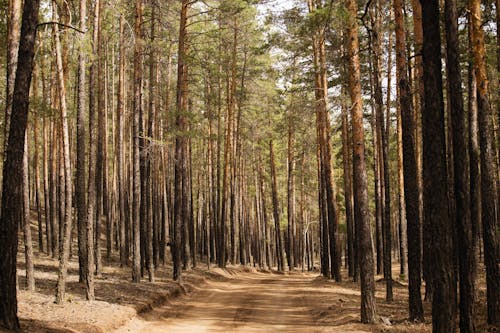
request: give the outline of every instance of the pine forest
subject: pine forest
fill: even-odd
[[[422,332],[451,333],[497,332],[500,328],[500,77],[499,0],[0,0],[0,149],[0,332]]]

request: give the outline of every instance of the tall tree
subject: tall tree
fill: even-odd
[[[0,227],[0,242],[1,246],[0,257],[0,297],[2,301],[0,305],[0,326],[13,330],[19,330],[19,323],[17,315],[16,271],[18,236],[18,222],[22,217],[22,198],[24,139],[27,125],[29,106],[29,94],[32,74],[37,24],[38,26],[39,0],[25,0],[23,8],[21,32],[19,45],[18,62],[13,93],[11,117],[5,162],[3,168],[4,182],[3,182]]]
[[[142,86],[143,46],[142,35],[143,9],[144,5],[142,0],[136,0],[135,5],[135,15],[134,34],[135,38],[134,49],[134,78],[133,87],[134,91],[133,106],[133,127],[132,131],[133,139],[133,198],[132,209],[133,213],[132,217],[133,229],[133,259],[132,282],[140,282],[141,274],[141,240],[140,236],[141,230],[140,225],[141,219],[140,215],[141,197],[140,153],[140,122],[142,111]]]
[[[57,74],[59,93],[59,100],[61,112],[62,149],[62,153],[64,176],[64,189],[60,190],[64,193],[64,216],[61,239],[61,244],[59,254],[59,269],[56,298],[56,303],[60,304],[64,301],[66,280],[67,276],[67,270],[69,263],[69,257],[71,242],[72,221],[73,219],[72,208],[72,177],[71,164],[69,134],[68,115],[66,100],[66,92],[63,63],[62,50],[58,25],[54,23],[53,27],[54,29],[56,54]],[[55,2],[53,8],[55,9]]]
[[[30,210],[29,181],[29,151],[27,135],[25,135],[25,152],[23,159],[23,218],[22,222],[23,226],[23,231],[25,250],[25,256],[26,274],[27,290],[31,291],[35,291],[34,262],[34,260],[31,227]]]
[[[481,0],[469,0],[469,7],[472,24],[472,49],[477,86],[478,120],[479,141],[480,146],[481,188],[481,216],[483,227],[484,250],[487,279],[488,322],[493,325],[498,325],[500,321],[500,271],[498,263],[498,221],[499,217],[498,200],[498,172],[494,142],[494,136],[492,119],[493,115],[490,104],[488,88],[489,84],[486,66],[486,55],[481,16]]]
[[[423,42],[423,81],[425,89],[424,106],[422,112],[423,146],[424,218],[432,227],[432,279],[433,288],[432,311],[433,332],[455,332],[456,296],[456,282],[454,264],[454,224],[449,215],[449,209],[447,183],[446,149],[444,110],[441,60],[440,53],[435,51],[441,49],[439,18],[439,2],[435,0],[421,1],[422,8]]]
[[[98,65],[98,59],[93,56],[89,71],[89,97],[88,126],[89,137],[88,160],[87,200],[86,242],[87,246],[86,251],[87,255],[86,276],[86,297],[89,301],[94,299],[94,286],[95,256],[94,244],[95,238],[95,217],[96,195],[95,181],[96,175],[96,151],[97,147],[96,142],[96,120],[97,100],[96,96],[97,90],[96,86]],[[92,52],[97,54],[99,22],[100,10],[99,0],[94,1],[94,17],[92,39]]]
[[[16,73],[21,23],[20,24],[22,1],[20,0],[8,0],[7,21],[7,53],[6,62],[7,60],[6,69],[6,97],[4,121],[4,140],[3,144],[4,158],[5,158],[6,147],[10,126],[10,116],[12,112],[12,107],[13,93]]]
[[[269,142],[270,159],[271,181],[272,196],[273,208],[273,216],[275,224],[275,239],[276,257],[278,265],[278,271],[283,272],[284,270],[284,262],[282,240],[280,224],[280,212],[278,196],[277,187],[276,173],[276,169],[273,140],[271,139]]]
[[[125,49],[124,32],[125,20],[123,14],[120,15],[119,32],[120,47],[119,58],[119,68],[118,91],[116,119],[117,124],[116,128],[117,146],[115,151],[116,155],[117,171],[117,190],[118,200],[119,222],[120,256],[120,263],[122,267],[126,266],[128,262],[128,245],[126,241],[127,228],[126,227],[125,187],[124,170],[124,130],[125,94],[125,86],[124,82],[125,78]]]
[[[462,81],[460,73],[458,21],[457,4],[456,0],[445,0],[445,9],[446,50],[449,103],[451,114],[454,174],[454,188],[456,213],[457,249],[459,256],[460,332],[475,332],[475,288],[476,252],[471,217],[470,202],[469,159],[468,144],[466,137],[466,116],[463,103],[462,88]]]
[[[359,50],[357,15],[357,3],[353,0],[347,0],[346,5],[348,13],[347,30],[347,46],[349,77],[349,91],[352,105],[351,110],[353,153],[354,195],[355,221],[359,255],[359,260],[361,291],[361,321],[364,323],[374,323],[376,319],[375,287],[373,255],[370,225],[368,210],[367,175],[366,169],[364,135],[362,103],[360,77]]]
[[[394,6],[396,30],[396,68],[398,88],[398,97],[402,118],[404,185],[408,242],[409,298],[409,308],[410,320],[415,321],[423,321],[423,309],[420,292],[421,278],[421,257],[420,234],[420,220],[416,156],[415,147],[415,127],[411,91],[407,73],[406,34],[404,26],[403,7],[401,0],[394,0]]]
[[[173,268],[173,279],[177,281],[181,281],[181,249],[184,245],[181,240],[181,236],[182,224],[187,223],[189,217],[188,212],[188,173],[188,140],[187,136],[188,120],[188,91],[187,72],[188,68],[187,61],[187,16],[190,3],[188,0],[181,0],[181,12],[179,30],[178,63],[177,76],[176,122],[175,158],[174,203],[174,229],[172,246]]]
[[[323,217],[324,229],[323,239],[324,247],[323,255],[326,266],[330,267],[331,271],[325,270],[326,275],[331,276],[338,281],[341,281],[340,268],[340,250],[338,236],[338,211],[336,199],[336,192],[335,183],[333,178],[330,125],[330,118],[328,112],[328,90],[325,40],[327,19],[325,15],[316,24],[312,38],[313,46],[314,79],[316,103],[315,104],[316,112],[317,134],[318,156],[318,172],[320,211]],[[322,1],[316,1],[308,0],[309,12],[318,15],[324,15],[325,9]],[[331,8],[325,12],[330,13]]]
[[[78,54],[78,92],[77,115],[77,129],[76,171],[75,198],[76,202],[78,237],[78,250],[80,278],[80,282],[85,282],[87,287],[87,278],[86,274],[88,262],[87,253],[87,238],[86,234],[87,222],[86,169],[86,159],[85,116],[87,108],[86,87],[86,55],[83,43],[79,45]],[[87,9],[86,0],[80,0],[80,30],[86,31],[86,23]]]

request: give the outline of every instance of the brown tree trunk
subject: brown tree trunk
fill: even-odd
[[[96,173],[95,178],[95,194],[96,198],[95,211],[95,233],[94,240],[95,262],[96,268],[95,272],[98,277],[102,275],[102,264],[101,245],[100,245],[102,218],[103,216],[107,219],[104,212],[106,204],[106,162],[105,164],[106,156],[105,119],[106,111],[105,94],[106,89],[105,80],[105,70],[106,64],[104,53],[105,45],[106,41],[103,35],[103,21],[102,17],[104,14],[104,1],[100,1],[94,5],[100,7],[96,9],[96,15],[94,18],[94,29],[97,29],[97,54],[95,54],[97,63],[97,80],[96,84],[97,92],[97,142],[96,157],[95,161],[96,165],[95,169]]]
[[[466,116],[463,103],[462,88],[462,81],[460,73],[458,29],[458,17],[456,0],[445,0],[445,13],[447,73],[449,90],[449,105],[451,109],[454,175],[455,212],[459,260],[460,320],[460,332],[475,332],[475,288],[476,252],[471,220],[470,201],[469,158],[468,143],[466,139]]]
[[[276,171],[273,143],[272,138],[269,143],[270,155],[270,160],[271,180],[272,190],[273,212],[273,216],[275,224],[275,235],[276,255],[278,266],[278,271],[283,273],[284,269],[284,262],[282,240],[281,236],[280,219],[280,212],[278,196],[277,188]]]
[[[479,0],[469,0],[472,24],[472,49],[477,86],[478,118],[478,127],[480,148],[481,188],[481,205],[485,262],[486,269],[487,291],[488,323],[495,325],[500,324],[500,272],[498,262],[498,225],[499,213],[497,197],[498,193],[498,170],[496,162],[494,143],[494,134],[492,121],[493,113],[491,109],[488,93],[488,81],[486,65],[486,55],[484,37],[481,19],[481,4]]]
[[[346,4],[348,12],[347,33],[347,42],[349,77],[349,91],[351,98],[352,107],[353,155],[354,183],[354,199],[356,230],[358,245],[361,288],[361,321],[364,323],[373,323],[376,319],[376,313],[374,271],[371,231],[368,212],[368,202],[367,183],[362,106],[360,76],[359,51],[357,16],[357,3],[353,0],[347,0]]]
[[[420,240],[423,255],[422,260],[422,267],[423,277],[426,282],[425,287],[425,300],[431,300],[432,283],[429,272],[430,246],[430,240],[431,234],[430,227],[424,219],[423,207],[422,150],[422,129],[421,116],[424,103],[423,67],[422,58],[423,31],[422,22],[422,8],[419,0],[412,0],[413,20],[414,32],[415,65],[413,85],[418,93],[415,96],[414,104],[415,126],[415,139],[417,170],[417,179],[419,200],[420,232],[422,236]]]
[[[21,24],[21,13],[22,0],[8,0],[7,27],[7,48],[6,71],[6,97],[4,121],[4,134],[3,136],[4,140],[3,144],[4,160],[6,156],[6,148],[10,127],[10,119],[12,111],[12,104],[15,80],[17,67],[19,43]]]
[[[287,188],[287,195],[288,239],[288,262],[289,270],[292,271],[296,265],[296,260],[295,256],[296,252],[296,242],[295,238],[296,234],[295,203],[295,186],[294,177],[295,167],[294,144],[294,132],[293,115],[289,114],[288,119],[288,142],[287,149],[288,153]]]
[[[415,127],[411,91],[407,73],[406,34],[404,26],[403,9],[402,1],[398,0],[394,0],[394,8],[396,23],[396,67],[398,87],[398,98],[401,110],[402,126],[403,148],[404,187],[407,227],[409,283],[408,287],[409,291],[409,318],[413,321],[423,321],[423,309],[420,292],[421,280],[421,257],[420,234],[420,220],[416,155],[415,142]],[[406,253],[402,252],[400,256],[404,257]]]
[[[117,192],[118,198],[120,247],[120,265],[123,267],[127,266],[128,262],[128,255],[126,239],[127,230],[125,220],[126,220],[125,197],[124,160],[124,151],[123,147],[124,143],[124,131],[125,101],[125,86],[124,82],[125,78],[125,51],[124,30],[125,20],[123,15],[120,15],[119,35],[120,45],[118,90],[117,107],[117,114],[116,118],[117,124],[116,128],[117,144],[116,150],[117,176]]]
[[[188,68],[187,61],[187,46],[186,42],[187,36],[187,16],[188,8],[190,4],[188,0],[182,0],[179,34],[178,61],[177,80],[177,96],[176,105],[177,109],[176,120],[176,129],[179,134],[176,136],[175,153],[174,210],[174,233],[173,241],[171,246],[173,259],[173,279],[177,281],[181,281],[181,250],[184,246],[181,240],[181,233],[183,224],[188,223],[189,216],[188,211],[188,205],[189,195],[187,181],[188,183],[188,140],[185,133],[188,128],[188,121],[187,117],[188,107],[188,91],[187,72]]]
[[[56,298],[56,303],[61,304],[64,300],[68,265],[71,242],[72,220],[73,220],[72,211],[72,176],[70,150],[68,117],[67,116],[66,93],[62,54],[58,26],[54,25],[56,56],[58,81],[59,95],[59,101],[61,109],[62,135],[62,152],[64,176],[65,179],[63,193],[64,191],[64,221],[61,238],[62,245],[59,255],[59,269]],[[55,11],[55,3],[53,7]]]
[[[355,245],[356,239],[355,235],[353,198],[352,179],[352,152],[350,130],[348,115],[348,110],[346,105],[343,105],[342,110],[342,149],[343,161],[344,183],[344,193],[346,212],[347,236],[347,246],[348,268],[348,273],[350,277],[354,278],[357,272],[355,257]]]
[[[78,244],[79,270],[79,280],[86,283],[87,277],[86,275],[88,262],[86,229],[87,219],[87,211],[86,172],[85,165],[86,167],[85,118],[85,114],[87,109],[86,88],[86,56],[84,47],[80,44],[78,52],[78,93],[77,116],[76,159],[76,177],[75,196],[77,212]],[[86,0],[80,0],[80,30],[86,31],[86,14],[87,16]]]
[[[430,224],[433,220],[441,223],[432,223],[432,234],[431,238],[432,250],[432,273],[433,295],[432,313],[433,331],[438,332],[455,332],[456,296],[456,280],[454,272],[454,246],[453,242],[454,224],[449,215],[449,209],[447,183],[445,126],[442,87],[442,76],[440,52],[435,51],[441,49],[439,18],[439,3],[435,0],[422,1],[423,53],[425,100],[422,116],[423,142],[423,154],[424,206],[425,222]]]
[[[40,179],[39,149],[38,126],[37,111],[35,108],[34,112],[33,133],[33,138],[34,152],[33,161],[35,193],[35,198],[37,215],[38,229],[38,240],[39,252],[44,253],[43,230],[42,205],[42,195]],[[33,96],[38,99],[38,87],[37,72],[38,71],[34,70],[33,75]]]
[[[478,126],[477,88],[475,73],[473,66],[472,56],[469,57],[468,72],[468,117],[469,129],[468,127],[469,141],[470,181],[470,209],[472,229],[474,244],[476,251],[475,256],[477,261],[479,258],[479,253],[481,246],[479,247],[481,218],[481,202],[480,157]],[[472,40],[471,35],[472,31],[469,27],[469,52],[471,52],[471,46]],[[469,17],[468,22],[470,27],[471,21]]]
[[[141,276],[141,229],[140,225],[141,221],[140,213],[141,199],[141,185],[140,162],[140,122],[142,111],[142,60],[143,56],[142,37],[143,7],[144,5],[142,0],[136,0],[135,5],[135,17],[134,34],[135,38],[134,49],[134,81],[133,85],[134,89],[132,134],[133,136],[133,187],[132,191],[133,197],[132,209],[133,237],[133,259],[132,282],[140,282]]]
[[[32,239],[31,226],[30,211],[29,188],[29,159],[28,157],[29,153],[27,135],[25,135],[25,147],[24,149],[25,153],[23,157],[23,220],[22,218],[23,226],[23,231],[25,250],[26,281],[27,289],[29,291],[35,291],[34,264],[33,248]]]
[[[86,283],[86,298],[90,301],[94,300],[95,251],[94,248],[95,237],[94,228],[95,223],[96,191],[95,183],[96,175],[96,148],[97,150],[96,139],[97,135],[96,130],[96,122],[97,100],[96,96],[97,90],[97,80],[98,60],[93,58],[91,64],[89,74],[89,87],[91,87],[89,94],[89,122],[88,126],[89,138],[89,149],[87,192],[87,219],[86,228],[87,252]],[[97,53],[99,23],[100,9],[99,0],[94,3],[93,43],[93,53]]]
[[[325,276],[332,276],[337,281],[341,281],[340,268],[341,263],[340,256],[340,249],[338,235],[338,210],[336,200],[336,190],[333,176],[332,163],[332,155],[330,143],[330,121],[328,113],[328,88],[326,62],[325,37],[326,33],[324,26],[320,26],[314,31],[313,40],[313,55],[315,71],[315,85],[317,128],[318,162],[319,195],[320,199],[320,209],[324,219],[323,249],[324,272]],[[308,0],[309,11],[312,12],[323,9],[322,1],[316,1]]]
[[[34,52],[38,20],[39,0],[25,0],[23,9],[21,33],[19,48],[18,64],[16,72],[12,103],[12,113],[8,137],[5,162],[3,166],[4,183],[3,181],[0,229],[0,244],[2,244],[2,251],[0,251],[0,297],[2,301],[0,305],[0,326],[15,331],[19,330],[19,322],[17,316],[16,277],[16,265],[18,238],[18,223],[22,218],[22,186],[23,180],[22,169],[24,150],[24,138],[26,131],[29,107],[29,94],[33,64]]]

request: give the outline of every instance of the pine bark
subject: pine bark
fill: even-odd
[[[357,15],[357,3],[353,0],[347,0],[346,4],[348,12],[347,33],[347,48],[349,61],[348,65],[349,71],[349,91],[351,98],[352,107],[351,107],[353,147],[354,199],[356,231],[358,244],[361,291],[361,321],[364,323],[374,323],[376,319],[375,288],[373,255],[370,225],[368,210],[367,175],[366,170],[363,119],[361,92],[359,54],[358,27],[356,19]]]
[[[186,56],[187,58],[187,16],[188,8],[190,4],[188,0],[182,0],[182,4],[179,31],[178,63],[177,78],[176,123],[176,129],[178,133],[176,138],[175,151],[174,210],[174,235],[172,244],[173,268],[173,279],[177,281],[181,281],[181,249],[185,246],[182,242],[182,225],[188,223],[189,218],[188,209],[189,192],[188,191],[188,140],[186,132],[188,127],[188,118],[187,120],[188,105],[187,96],[188,92],[187,71],[188,68]]]
[[[3,144],[4,160],[6,156],[6,148],[10,127],[10,119],[12,111],[12,106],[14,87],[17,67],[18,59],[18,52],[20,40],[21,19],[22,11],[21,13],[22,1],[18,0],[9,0],[8,3],[7,28],[7,43],[6,76],[6,98],[4,122],[4,140]]]
[[[85,50],[83,45],[79,45],[78,54],[78,98],[77,111],[76,164],[76,177],[75,196],[77,212],[78,246],[79,268],[79,278],[80,282],[86,282],[87,277],[86,275],[88,262],[87,253],[87,239],[86,235],[87,213],[86,172],[86,159],[85,116],[87,108],[86,87],[86,57]],[[86,31],[86,21],[87,9],[86,0],[80,0],[80,30]]]
[[[456,210],[455,215],[456,222],[459,271],[460,311],[460,332],[475,332],[475,292],[476,248],[473,233],[470,205],[469,157],[468,144],[466,137],[466,116],[463,103],[462,88],[462,81],[460,73],[457,5],[456,0],[445,0],[445,15],[447,74],[448,79],[449,105],[451,112],[451,118],[453,150],[454,185],[455,203]]]
[[[421,261],[420,228],[419,200],[418,189],[415,130],[414,115],[410,84],[407,73],[406,34],[404,26],[403,11],[403,5],[401,0],[394,0],[394,8],[396,23],[396,67],[398,87],[398,98],[401,110],[403,143],[403,153],[404,185],[407,228],[408,249],[409,293],[409,318],[413,321],[423,321],[423,309],[420,292],[421,280]],[[404,257],[404,252],[400,254]]]
[[[4,181],[3,183],[0,227],[0,244],[2,244],[2,251],[0,251],[0,300],[0,326],[12,330],[19,330],[19,321],[17,315],[16,275],[16,265],[18,237],[18,223],[22,218],[22,167],[24,151],[24,137],[26,132],[29,107],[29,92],[34,61],[33,61],[38,20],[39,0],[24,0],[21,31],[17,66],[12,101],[12,114],[10,123],[5,162],[3,168]]]
[[[449,209],[447,183],[446,148],[442,76],[440,52],[435,51],[441,49],[439,18],[439,2],[435,0],[428,1],[421,1],[422,7],[423,42],[423,80],[425,91],[424,105],[422,113],[423,147],[424,214],[425,223],[430,223],[432,230],[431,236],[432,252],[432,279],[433,289],[432,312],[433,332],[455,332],[456,296],[456,282],[454,266],[454,245],[453,240],[454,224],[449,215]]]
[[[288,262],[289,270],[292,271],[296,265],[296,242],[295,235],[296,237],[295,198],[295,181],[294,177],[295,167],[294,144],[294,132],[293,115],[289,114],[288,119],[288,140],[287,149],[288,153],[287,192],[287,196],[288,240]]]
[[[273,142],[271,139],[269,143],[270,159],[271,181],[272,193],[273,211],[273,215],[275,226],[275,237],[276,255],[278,266],[278,272],[284,272],[284,264],[283,249],[281,233],[280,222],[280,212],[278,196],[277,187],[276,173],[276,169]]]
[[[117,193],[118,199],[120,247],[120,265],[123,267],[127,266],[129,258],[128,257],[128,245],[126,241],[127,228],[126,227],[125,187],[124,170],[124,151],[123,147],[124,143],[124,134],[125,98],[125,86],[124,82],[125,78],[125,51],[124,30],[125,20],[123,15],[120,15],[119,32],[120,47],[119,58],[119,72],[118,87],[117,110],[116,120],[117,124],[116,128],[117,146],[115,151],[116,155],[117,171]]]
[[[72,176],[70,150],[68,117],[67,113],[66,98],[66,93],[62,53],[58,26],[54,25],[57,71],[59,94],[59,101],[61,110],[62,136],[62,153],[64,176],[64,188],[60,190],[64,193],[64,217],[61,238],[61,244],[59,256],[59,268],[57,288],[56,299],[56,303],[60,304],[64,301],[67,273],[71,242],[71,238],[72,222],[73,218],[72,213]]]
[[[498,263],[498,221],[499,217],[498,200],[498,169],[494,144],[494,133],[492,120],[493,116],[488,94],[489,83],[487,73],[485,44],[481,18],[481,2],[477,0],[469,0],[472,24],[472,49],[477,86],[478,120],[478,126],[480,150],[481,198],[481,216],[483,227],[483,237],[486,272],[487,292],[488,324],[496,325],[500,324],[500,271]]]
[[[29,186],[29,154],[27,132],[25,135],[25,147],[24,149],[25,153],[23,157],[23,217],[22,221],[23,225],[23,231],[25,251],[26,280],[26,286],[28,291],[35,291],[34,262],[32,238],[31,228],[30,209]]]
[[[133,122],[132,126],[133,144],[133,184],[132,194],[133,196],[132,202],[133,246],[133,259],[132,282],[136,283],[141,281],[141,229],[140,225],[141,221],[140,213],[141,201],[141,184],[140,161],[140,122],[142,110],[142,59],[143,55],[142,38],[143,7],[144,5],[142,0],[136,0],[135,5],[135,17],[134,34],[135,38],[134,49],[134,78],[133,87],[134,91],[133,108]]]

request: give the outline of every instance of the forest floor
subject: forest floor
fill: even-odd
[[[122,333],[129,332],[267,332],[273,331],[294,332],[431,332],[430,318],[431,304],[424,301],[426,323],[420,324],[408,322],[408,303],[407,282],[397,278],[399,265],[393,264],[394,288],[394,301],[390,303],[385,302],[385,283],[380,276],[376,276],[377,309],[380,320],[377,324],[369,325],[360,324],[360,293],[358,283],[353,283],[345,275],[343,282],[339,283],[321,277],[318,272],[304,272],[296,271],[279,274],[275,272],[259,271],[252,267],[230,266],[224,270],[213,266],[209,271],[204,263],[198,268],[183,272],[181,284],[171,281],[172,272],[169,264],[160,267],[156,273],[156,282],[150,283],[144,278],[141,283],[131,283],[131,268],[121,268],[115,255],[108,261],[103,257],[104,266],[102,275],[95,280],[96,301],[90,303],[85,300],[84,285],[78,282],[78,267],[76,251],[70,261],[65,303],[61,305],[54,304],[59,261],[35,250],[35,266],[36,292],[25,291],[24,253],[20,248],[18,260],[18,276],[19,284],[18,301],[20,322],[23,332],[35,333],[54,332],[83,332],[87,333],[110,332]],[[478,332],[497,332],[496,328],[486,327],[486,310],[484,268],[481,264],[478,285]]]
[[[385,283],[378,275],[376,296],[380,322],[373,325],[360,324],[360,294],[358,284],[347,280],[337,283],[319,276],[317,272],[304,272],[297,271],[280,274],[273,272],[262,272],[250,267],[230,266],[224,270],[217,268],[199,268],[184,272],[182,285],[171,281],[171,269],[168,265],[157,272],[157,281],[153,283],[144,281],[138,284],[130,283],[130,269],[120,269],[117,263],[107,263],[101,278],[96,279],[96,302],[89,303],[84,300],[84,288],[78,281],[76,260],[72,260],[65,305],[53,304],[57,274],[57,260],[38,256],[36,266],[37,292],[31,293],[23,290],[25,282],[23,268],[18,271],[20,284],[19,301],[19,314],[23,332],[84,332],[88,333],[107,332],[123,333],[130,332],[267,332],[275,331],[286,332],[431,332],[429,302],[424,303],[427,321],[424,325],[407,322],[407,286],[405,281],[394,281],[394,301],[390,303],[385,302]],[[484,323],[484,288],[479,288],[480,332],[497,332],[494,328],[487,329]]]

